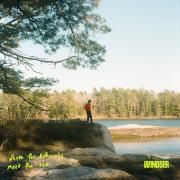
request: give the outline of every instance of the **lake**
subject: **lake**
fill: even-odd
[[[169,138],[155,138],[147,141],[131,141],[115,142],[113,143],[117,154],[149,154],[166,156],[173,155],[180,155],[180,137],[173,137]],[[180,127],[180,120],[153,120],[148,119],[146,120],[101,120],[95,121],[106,126],[109,128],[110,127],[123,126],[121,127],[128,126],[142,126],[140,127],[147,126],[156,126],[175,127]]]
[[[132,124],[139,125],[146,125],[157,126],[174,127],[180,127],[180,119],[172,120],[174,119],[166,120],[160,119],[156,120],[152,119],[154,120],[149,119],[143,120],[114,120],[108,119],[110,120],[98,120],[94,121],[104,125],[108,127],[112,127],[116,126]]]
[[[167,156],[170,155],[180,155],[180,137],[170,137],[172,138],[155,139],[152,141],[143,141],[119,142],[115,142],[113,143],[116,151],[116,153],[121,154],[155,154]]]

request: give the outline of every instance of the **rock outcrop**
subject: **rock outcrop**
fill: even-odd
[[[49,179],[50,180],[83,180],[102,179],[107,179],[111,180],[116,179],[121,180],[121,179],[125,180],[126,179],[130,179],[134,180],[137,178],[135,178],[124,171],[107,168],[105,169],[99,169],[88,167],[82,166],[78,166],[80,167],[71,167],[63,169],[44,170],[40,169],[42,170],[37,169],[30,173],[32,174],[27,174],[26,176],[22,175],[24,176],[15,177],[12,179],[22,179],[25,177],[28,179],[39,180]]]
[[[80,121],[76,120],[78,121],[74,121],[64,122],[62,127],[66,133],[64,133],[66,137],[65,138],[66,143],[64,143],[68,146],[70,145],[71,148],[77,148],[75,147],[85,148],[92,147],[105,148],[113,152],[115,152],[115,149],[113,144],[112,141],[111,135],[109,131],[106,126],[102,125],[97,123],[89,124],[85,122]],[[56,141],[56,142],[53,143],[56,144],[61,142]],[[50,150],[54,150],[53,145]],[[47,144],[46,147],[48,147]],[[67,149],[65,148],[64,148],[65,150]]]
[[[46,168],[38,168],[38,165],[41,159],[36,159],[31,161],[34,167],[33,169],[27,170],[22,170],[16,173],[13,178],[15,180],[27,179],[38,180],[44,179],[53,180],[59,179],[64,180],[87,180],[96,179],[111,180],[115,179],[120,180],[135,180],[154,179],[158,180],[163,179],[167,180],[172,179],[176,179],[180,178],[179,169],[180,171],[180,157],[173,158],[169,160],[171,164],[169,169],[144,169],[144,160],[163,160],[157,156],[139,155],[119,155],[110,151],[106,149],[100,148],[76,148],[71,150],[64,153],[64,157],[55,158],[55,157],[50,158],[46,158],[45,162],[46,162],[50,165]]]
[[[94,146],[95,147],[101,147],[99,148],[103,147],[108,149],[113,152],[115,152],[115,151],[112,141],[111,135],[109,131],[106,126],[98,124],[94,124],[92,127],[91,131],[92,131],[88,138],[89,138],[89,142],[90,140]],[[100,136],[94,136],[94,134],[98,134],[99,132]]]
[[[70,123],[72,122],[59,126],[67,129],[63,129],[63,133],[68,133],[63,136],[67,138],[68,142],[72,142],[72,138],[76,140],[74,143],[74,148],[76,144],[78,148],[75,148],[63,150],[61,148],[58,150],[51,151],[51,153],[59,153],[64,155],[62,156],[48,156],[43,158],[37,154],[40,153],[36,151],[32,152],[37,155],[36,158],[30,160],[27,162],[33,166],[27,170],[24,166],[16,171],[8,171],[7,167],[11,162],[6,162],[0,163],[0,179],[3,180],[47,180],[45,179],[52,180],[93,180],[91,179],[116,180],[142,180],[146,179],[147,180],[174,179],[180,179],[180,158],[179,156],[169,159],[170,163],[170,168],[166,169],[144,169],[144,160],[161,160],[161,158],[156,156],[144,155],[129,155],[131,154],[123,155],[119,155],[114,152],[114,147],[111,140],[111,136],[109,132],[106,127],[99,124],[88,124],[84,122]],[[62,137],[58,132],[50,134],[52,130],[49,128],[51,131],[46,132],[46,135],[49,135],[52,139],[55,137]],[[43,168],[39,166],[42,162],[47,165]],[[26,163],[25,159],[22,159],[22,164]],[[73,127],[73,131],[69,131],[72,129]]]
[[[91,147],[103,147],[108,149],[114,152],[115,151],[112,142],[111,135],[106,127],[97,123],[89,124],[87,122],[78,120],[64,121],[51,121],[47,122],[35,120],[31,120],[24,123],[22,127],[22,132],[24,133],[19,134],[14,132],[16,132],[12,127],[16,126],[13,120],[9,122],[11,128],[5,127],[0,127],[0,151],[18,150],[21,149],[34,151],[43,150],[53,151],[56,150],[65,150],[74,148],[78,147],[82,148]]]

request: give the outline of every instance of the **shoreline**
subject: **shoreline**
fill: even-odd
[[[96,121],[107,120],[180,120],[180,117],[166,116],[162,117],[164,116],[159,116],[161,117],[96,117],[92,118]]]
[[[107,129],[110,131],[112,138],[113,141],[126,140],[133,140],[137,139],[137,140],[141,139],[148,140],[146,139],[159,138],[165,138],[176,137],[180,137],[180,128],[172,127],[150,127],[148,128],[117,128]]]

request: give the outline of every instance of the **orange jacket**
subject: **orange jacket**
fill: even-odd
[[[91,104],[89,103],[87,103],[84,107],[85,110],[87,111],[91,111]]]

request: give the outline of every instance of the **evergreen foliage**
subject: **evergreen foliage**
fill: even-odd
[[[110,28],[106,26],[105,21],[102,17],[95,13],[95,11],[100,1],[94,0],[16,0],[18,1],[10,0],[2,0],[0,3],[0,89],[2,89],[4,93],[10,93],[15,94],[22,98],[25,101],[33,105],[33,101],[23,96],[22,87],[27,86],[31,88],[31,89],[39,87],[43,85],[52,85],[55,81],[51,79],[42,79],[34,78],[30,79],[25,82],[18,69],[19,65],[24,66],[24,68],[34,70],[34,66],[35,62],[55,64],[59,63],[63,63],[64,67],[71,69],[76,69],[78,66],[91,68],[95,68],[104,61],[105,47],[100,44],[96,41],[96,35],[109,32]],[[62,48],[67,48],[71,50],[71,55],[64,59],[61,58],[53,60],[44,59],[25,54],[19,50],[20,42],[25,41],[26,40],[30,40],[43,46],[45,50],[45,52],[51,54]]]
[[[48,93],[43,90],[39,91],[37,90],[32,93],[29,92],[26,96],[27,96],[37,103],[41,103],[43,102],[47,104],[49,108],[49,112],[43,112],[36,108],[31,106],[27,103],[22,103],[22,99],[12,95],[0,94],[0,119],[54,119],[61,120],[71,118],[85,118],[86,116],[83,108],[88,99],[92,99],[92,111],[94,117],[107,117],[126,118],[155,117],[159,118],[168,117],[180,117],[180,93],[166,90],[162,92],[158,93],[142,89],[126,89],[118,88],[108,89],[102,88],[99,90],[94,89],[93,94],[89,94],[86,92],[78,92],[70,90],[59,92]]]

